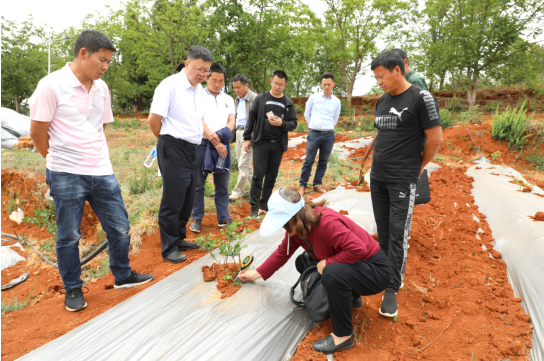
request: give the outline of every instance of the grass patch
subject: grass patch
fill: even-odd
[[[84,285],[86,285],[90,283],[92,279],[97,279],[102,277],[106,275],[110,272],[109,262],[109,258],[107,255],[106,257],[99,261],[99,266],[95,269],[91,269],[82,272],[82,280],[84,281]]]
[[[39,228],[45,227],[47,232],[56,239],[57,234],[56,213],[53,201],[47,200],[44,208],[40,210],[36,209],[33,212],[35,216],[28,216],[23,218],[23,222],[27,225],[33,225]]]
[[[530,135],[524,135],[531,120],[534,115],[534,112],[530,117],[526,117],[525,112],[525,102],[518,108],[511,109],[509,106],[502,114],[498,114],[498,109],[493,117],[492,130],[492,138],[498,140],[504,140],[508,142],[509,148],[519,149],[525,146],[526,138]]]
[[[448,128],[454,125],[453,117],[451,111],[452,110],[442,109],[440,111],[440,117],[442,125],[442,128],[443,130]]]
[[[29,296],[26,300],[22,301],[18,301],[17,297],[15,295],[14,298],[10,300],[12,301],[7,302],[3,298],[1,305],[1,314],[3,315],[6,313],[15,311],[20,310],[30,305],[32,296]]]

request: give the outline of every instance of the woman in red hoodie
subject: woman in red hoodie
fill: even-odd
[[[260,227],[260,235],[265,236],[271,235],[283,227],[286,231],[285,237],[276,251],[256,270],[243,270],[239,277],[243,281],[254,281],[262,277],[265,281],[286,263],[299,247],[309,250],[304,237],[312,247],[318,260],[317,268],[322,277],[322,281],[327,293],[333,332],[328,336],[313,343],[312,348],[316,351],[328,354],[353,348],[352,308],[362,307],[361,296],[373,295],[384,291],[390,280],[391,272],[388,259],[377,243],[366,231],[344,215],[324,206],[325,200],[318,203],[308,202],[307,204],[294,187],[283,187],[272,194],[268,202],[268,212]]]

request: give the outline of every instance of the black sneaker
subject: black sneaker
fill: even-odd
[[[382,304],[379,310],[379,312],[382,316],[389,317],[391,318],[396,316],[398,314],[397,309],[397,304],[396,293],[391,291],[386,291],[383,296],[382,299]]]
[[[361,297],[356,297],[358,298],[353,299],[352,304],[352,308],[355,309],[363,307],[363,303]]]
[[[264,206],[259,206],[259,214],[262,213],[266,213],[268,212],[268,208]]]
[[[228,220],[222,223],[218,223],[218,227],[221,228],[225,227],[229,224],[230,224],[235,222],[231,219]]]
[[[114,288],[116,289],[120,289],[133,287],[141,285],[150,281],[154,278],[154,274],[139,274],[133,271],[131,271],[131,275],[128,277],[122,280],[115,280],[114,284]]]
[[[197,219],[194,219],[194,221],[190,226],[190,230],[194,232],[195,233],[200,233],[201,227],[201,220]]]
[[[259,216],[259,206],[255,205],[251,205],[251,212],[249,216],[251,218],[258,218]]]
[[[75,288],[67,290],[65,288],[61,288],[60,292],[62,295],[64,289],[65,297],[65,306],[68,311],[74,312],[79,311],[87,307],[87,304],[84,298],[82,289],[81,287]],[[87,291],[86,294],[89,291],[87,287],[85,287]]]

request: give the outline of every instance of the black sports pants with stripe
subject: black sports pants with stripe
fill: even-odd
[[[385,291],[398,292],[402,283],[405,274],[408,249],[408,239],[412,221],[412,217],[415,200],[416,183],[389,183],[376,180],[371,178],[370,185],[373,210],[377,226],[379,243],[381,248],[388,257],[392,273],[391,280]]]

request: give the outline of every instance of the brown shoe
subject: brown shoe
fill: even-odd
[[[300,188],[299,186],[298,193],[302,196],[300,197],[304,197],[305,192],[306,188],[301,186]]]
[[[313,187],[313,190],[320,193],[324,193],[327,192],[321,185],[317,185]]]

